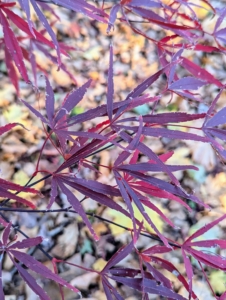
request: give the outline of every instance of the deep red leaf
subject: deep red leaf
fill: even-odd
[[[79,290],[74,287],[66,282],[66,281],[56,274],[54,274],[51,270],[28,254],[14,250],[11,249],[10,252],[11,253],[21,262],[31,270],[41,275],[46,278],[50,279],[68,288],[74,292],[79,294]]]
[[[0,129],[0,135],[1,135],[12,129],[14,127],[21,124],[18,123],[10,123],[4,126],[1,126]]]
[[[0,22],[3,28],[4,38],[5,46],[10,54],[18,69],[23,79],[27,82],[29,82],[29,80],[26,68],[24,62],[23,58],[23,54],[20,47],[18,42],[5,16],[1,10],[0,11]]]

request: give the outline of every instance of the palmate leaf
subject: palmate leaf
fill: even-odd
[[[218,247],[221,249],[226,249],[226,240],[216,240],[216,239],[201,241],[192,241],[201,236],[213,227],[218,224],[226,218],[226,214],[221,217],[206,225],[199,229],[188,238],[185,241],[182,246],[182,252],[186,270],[189,280],[189,291],[191,294],[192,288],[192,282],[193,272],[191,263],[186,253],[187,253],[196,259],[199,263],[201,262],[213,268],[220,269],[226,272],[226,262],[224,258],[220,256],[218,256],[214,253],[208,252],[206,253],[202,251],[197,250],[191,247],[204,247],[209,248],[214,247]]]
[[[187,291],[189,291],[189,285],[184,277],[174,265],[170,262],[160,257],[156,256],[156,254],[168,253],[168,252],[172,251],[172,249],[159,245],[155,245],[145,250],[140,253],[141,258],[146,262],[145,265],[152,263],[159,265],[162,269],[166,270],[176,276],[179,281],[183,284]],[[197,297],[193,291],[192,293],[192,297],[193,299],[197,299]]]
[[[92,199],[105,206],[120,212],[127,217],[129,218],[132,216],[116,202],[112,200],[109,196],[121,196],[120,191],[116,188],[109,185],[103,184],[102,183],[90,180],[85,180],[74,176],[59,174],[55,174],[53,177],[51,187],[51,197],[50,201],[48,205],[48,210],[54,202],[58,193],[57,188],[58,186],[62,191],[66,195],[69,202],[73,208],[82,218],[85,223],[89,229],[95,240],[99,239],[94,231],[90,222],[86,215],[86,214],[80,202],[70,189],[69,191],[68,186],[78,191],[85,196]],[[141,223],[135,219],[136,224],[140,226]]]
[[[141,270],[134,269],[128,268],[117,267],[116,265],[129,255],[134,248],[133,241],[125,246],[121,247],[111,258],[100,273],[102,277],[102,281],[104,288],[105,293],[109,299],[113,299],[111,295],[114,295],[116,299],[122,299],[116,290],[109,281],[109,279],[114,280],[119,283],[121,283],[129,287],[137,290],[143,293],[144,300],[149,298],[145,298],[145,293],[149,293],[168,297],[172,299],[184,300],[184,298],[173,291],[169,280],[163,276],[160,272],[149,265],[148,270],[150,273],[146,271],[141,273]],[[158,275],[154,281],[149,278],[153,278],[153,274]],[[143,278],[139,278],[141,274],[143,275]],[[158,285],[160,281],[162,284]],[[165,247],[165,248],[170,250],[169,248]]]
[[[9,240],[10,229],[12,225],[10,222],[4,230],[2,236],[2,240],[0,243],[2,256],[5,252],[7,254],[15,266],[21,276],[24,280],[29,286],[41,299],[45,300],[49,300],[51,299],[41,287],[37,283],[35,279],[31,275],[20,263],[21,263],[26,266],[27,268],[44,277],[52,280],[70,289],[75,293],[79,293],[78,289],[69,284],[63,279],[56,274],[55,274],[48,268],[28,254],[18,251],[18,249],[24,249],[36,246],[40,244],[43,240],[43,237],[28,238],[24,240],[16,242],[12,244]],[[5,299],[3,290],[2,281],[2,276],[1,278],[0,291],[1,299]]]
[[[4,39],[5,47],[6,47],[8,52],[9,52],[12,59],[15,63],[23,79],[27,82],[29,82],[29,80],[26,68],[24,62],[23,58],[23,54],[20,47],[18,42],[9,24],[7,19],[4,14],[0,8],[0,22],[3,28]]]
[[[122,196],[125,201],[127,206],[130,206],[130,199],[132,199],[144,218],[157,234],[161,239],[166,246],[170,247],[167,240],[159,231],[151,219],[148,215],[142,203],[137,195],[127,182],[120,176],[120,174],[115,172],[116,179],[120,189]],[[129,209],[130,211],[131,216],[133,220],[134,231],[136,236],[138,235],[136,227],[134,214],[133,209]]]
[[[43,70],[39,65],[35,63],[32,44],[40,43],[47,46],[57,50],[58,58],[58,64],[60,63],[62,68],[70,77],[74,81],[75,81],[74,77],[67,70],[64,64],[60,62],[60,55],[61,53],[68,56],[67,51],[63,43],[58,45],[54,32],[52,34],[53,42],[44,37],[44,32],[40,33],[33,27],[29,17],[28,8],[28,0],[20,0],[23,5],[26,9],[28,17],[28,23],[20,17],[11,10],[9,8],[10,6],[6,4],[0,6],[0,22],[3,27],[3,31],[4,35],[3,39],[4,43],[6,63],[10,77],[10,78],[16,89],[18,94],[19,94],[18,78],[17,77],[14,65],[11,63],[14,62],[22,77],[26,82],[30,82],[28,76],[24,61],[25,58],[32,66],[32,71],[36,82],[37,71],[36,68],[37,67],[43,71]],[[27,34],[27,38],[23,35],[16,36],[10,27],[7,18],[20,30]],[[40,47],[42,52],[46,55],[55,63],[57,63],[57,59],[46,51],[41,45]],[[20,44],[25,40],[29,38],[30,40],[30,49],[26,49]],[[41,11],[38,12],[42,15]],[[38,4],[33,4],[36,6]]]

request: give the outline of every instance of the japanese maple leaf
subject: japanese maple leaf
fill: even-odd
[[[20,251],[21,250],[39,245],[43,241],[42,237],[29,238],[13,243],[9,240],[10,230],[12,225],[10,222],[5,228],[2,235],[2,239],[0,242],[0,298],[4,300],[5,299],[2,282],[2,264],[4,255],[8,255],[8,256],[18,271],[20,275],[32,290],[43,300],[49,300],[51,299],[41,287],[37,284],[36,279],[23,267],[26,266],[30,270],[44,277],[60,284],[70,289],[75,293],[79,293],[78,289],[69,284],[63,279],[41,263],[35,259],[31,256],[25,253]]]
[[[226,124],[226,109],[225,107],[223,108],[215,114],[213,115],[216,104],[221,95],[223,91],[223,89],[222,89],[215,98],[208,110],[206,116],[205,121],[203,124],[202,129],[207,138],[212,145],[214,149],[218,152],[223,159],[226,159],[226,151],[224,147],[217,141],[213,138],[217,138],[225,142],[226,142],[226,130],[218,128],[216,127],[220,125]]]
[[[206,225],[199,229],[188,238],[186,240],[183,244],[181,248],[182,248],[182,253],[185,265],[185,267],[189,281],[189,291],[191,295],[192,289],[192,285],[193,269],[190,260],[188,256],[189,255],[196,259],[200,263],[198,264],[204,263],[204,264],[213,268],[222,270],[226,272],[226,262],[225,258],[215,254],[210,251],[201,251],[196,249],[200,247],[208,248],[217,247],[221,249],[226,249],[226,240],[221,240],[217,239],[207,240],[196,241],[197,238],[201,236],[213,227],[226,218],[226,214],[221,217]]]

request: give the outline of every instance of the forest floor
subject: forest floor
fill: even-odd
[[[61,99],[73,88],[81,85],[91,78],[92,84],[83,100],[76,108],[74,113],[78,114],[88,109],[106,102],[106,86],[110,41],[114,46],[114,67],[115,101],[121,101],[139,83],[159,69],[155,46],[141,36],[134,34],[128,26],[117,23],[114,30],[110,35],[106,35],[106,26],[88,19],[64,9],[59,8],[58,12],[61,22],[57,22],[54,27],[59,40],[78,49],[70,52],[71,58],[63,61],[76,80],[77,84],[62,70],[58,71],[49,59],[37,52],[36,56],[39,64],[50,73],[49,78],[54,89],[57,102]],[[210,212],[202,210],[194,204],[192,213],[188,213],[185,208],[175,202],[159,199],[154,200],[158,206],[176,225],[178,229],[173,229],[164,223],[160,217],[152,212],[152,218],[160,231],[170,238],[179,241],[226,211],[226,178],[225,167],[209,144],[189,141],[181,142],[164,138],[151,138],[147,143],[157,155],[174,150],[174,154],[168,163],[181,165],[186,164],[196,165],[200,170],[196,172],[177,172],[176,176],[185,188],[192,191],[213,208]],[[85,267],[100,270],[108,259],[130,238],[130,233],[124,229],[93,219],[93,227],[101,239],[95,243],[80,217],[67,213],[30,214],[26,213],[10,213],[6,215],[30,237],[40,235],[46,239],[43,245],[51,255]],[[1,177],[22,185],[26,184],[35,170],[37,161],[45,136],[42,125],[27,108],[20,103],[5,71],[4,62],[0,56],[0,119],[1,125],[11,122],[21,122],[29,131],[16,128],[1,139],[0,163]],[[60,275],[82,291],[83,299],[100,300],[105,298],[99,277],[95,274],[87,273],[83,269],[61,264]],[[205,111],[218,91],[213,87],[205,87],[202,92],[203,103],[191,102],[175,96],[167,106],[170,97],[162,97],[157,111],[184,111],[192,113]],[[17,276],[9,258],[3,261],[3,279],[8,294],[5,300],[34,300],[38,299],[34,292]],[[225,58],[218,54],[204,55],[201,53],[193,59],[218,78],[225,78]],[[22,81],[20,83],[20,97],[44,112],[45,87],[43,78],[38,76],[38,86],[41,92],[35,94],[31,87]],[[82,203],[85,209],[130,228],[132,223],[118,213],[99,206],[89,198]],[[194,289],[200,300],[210,300],[214,299],[210,292],[201,272],[194,262],[195,273],[194,280]],[[51,145],[47,145],[40,160],[40,169],[53,170],[58,161],[57,151]],[[226,274],[220,271],[208,270],[208,275],[216,293],[221,293],[225,290]],[[100,165],[110,165],[118,155],[117,150],[113,147],[90,158],[98,161]],[[50,193],[50,182],[40,182],[35,188],[42,191],[44,198],[32,198],[41,210],[46,208]],[[109,169],[100,167],[98,178],[92,172],[83,170],[83,177],[111,184],[112,178]],[[38,282],[42,285],[53,300],[61,300],[56,283],[41,280],[37,277]],[[204,239],[226,238],[223,228],[226,223],[216,226],[205,234]],[[141,299],[139,294],[122,286],[119,289],[125,300]],[[181,257],[176,251],[174,257],[165,257],[173,262],[184,276],[185,272]],[[138,243],[139,249],[144,249],[157,243],[143,236]],[[156,27],[154,31],[145,24],[140,24],[152,37],[158,39],[161,34],[160,28]],[[136,257],[128,256],[124,264],[133,268],[140,267]],[[61,193],[58,202],[53,205],[53,209],[69,206],[65,197]],[[36,250],[33,256],[51,268],[51,264],[40,251]],[[154,94],[164,86],[164,77],[147,91]],[[137,108],[132,114],[146,114],[151,111],[151,106],[144,105]],[[179,281],[172,275],[172,279],[176,290],[185,293]],[[71,291],[65,289],[65,300],[77,299]],[[225,105],[226,96],[224,93],[218,103],[218,110]],[[212,26],[208,18],[202,10],[200,14],[207,26]],[[41,178],[44,174],[39,174],[35,179]],[[152,299],[159,299],[154,294]],[[135,217],[140,218],[137,211]],[[219,254],[226,255],[222,250]],[[191,58],[194,53],[188,53]],[[55,17],[49,16],[50,21]],[[92,124],[85,124],[87,128]],[[198,121],[194,126],[199,125]],[[99,122],[98,117],[95,122]]]

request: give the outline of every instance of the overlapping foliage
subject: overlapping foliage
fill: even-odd
[[[200,6],[205,5],[210,13],[218,17],[213,33],[208,33],[216,43],[212,45],[206,43],[206,33],[194,10],[197,4],[183,0],[170,1],[156,0],[125,0],[95,5],[82,0],[55,0],[49,1],[19,0],[18,2],[0,1],[0,21],[3,31],[1,45],[5,52],[5,59],[10,79],[19,93],[18,78],[15,71],[16,67],[24,81],[36,84],[37,68],[42,69],[36,62],[33,52],[34,47],[47,55],[62,69],[68,72],[61,60],[61,55],[67,55],[67,51],[73,49],[58,42],[53,30],[44,13],[46,9],[57,13],[57,5],[81,13],[97,22],[107,23],[107,33],[114,29],[115,22],[122,22],[130,26],[135,33],[140,34],[156,45],[161,69],[139,84],[121,101],[114,101],[114,66],[113,59],[114,47],[110,44],[106,103],[77,115],[69,114],[83,98],[92,81],[90,80],[67,95],[58,108],[55,107],[54,92],[46,76],[46,117],[31,106],[25,99],[21,100],[43,124],[46,134],[46,139],[40,153],[40,159],[45,146],[49,140],[62,157],[63,162],[58,165],[54,172],[49,172],[45,178],[51,177],[51,193],[47,210],[50,210],[60,191],[66,195],[70,208],[79,214],[89,229],[95,240],[99,239],[79,199],[74,195],[73,190],[79,191],[82,195],[116,211],[131,219],[133,224],[131,242],[117,251],[101,272],[86,269],[80,266],[88,272],[97,272],[101,278],[107,299],[123,299],[113,284],[112,280],[141,292],[143,299],[148,299],[149,294],[160,295],[169,299],[186,299],[174,291],[171,281],[155,267],[157,265],[175,275],[188,291],[189,299],[197,299],[192,287],[193,268],[189,257],[196,258],[208,282],[203,265],[226,271],[226,259],[197,249],[197,247],[211,248],[216,246],[222,249],[226,249],[226,242],[222,240],[196,241],[196,239],[224,219],[225,215],[208,224],[189,237],[181,244],[168,239],[157,228],[152,219],[146,212],[146,208],[153,210],[173,228],[173,222],[152,202],[152,197],[164,198],[170,201],[176,201],[190,211],[189,200],[206,209],[211,208],[195,195],[186,191],[173,173],[179,170],[198,169],[189,165],[171,165],[166,162],[174,153],[169,152],[159,156],[146,144],[148,137],[198,141],[211,144],[222,160],[226,160],[226,151],[222,143],[226,140],[226,132],[221,125],[225,124],[225,108],[215,112],[216,104],[224,89],[224,82],[182,55],[187,49],[209,53],[216,52],[224,54],[226,28],[221,28],[226,14],[226,9],[217,10],[206,0],[200,1]],[[1,214],[1,223],[4,227],[1,245],[1,262],[5,253],[9,256],[21,276],[41,299],[50,299],[25,268],[29,269],[72,289],[78,291],[58,276],[50,271],[32,257],[16,250],[41,245],[42,237],[28,238],[20,242],[9,243],[11,223]],[[143,104],[157,104],[165,94],[175,94],[192,101],[203,102],[196,90],[210,84],[217,86],[218,93],[206,113],[189,114],[185,112],[157,113],[153,110],[149,115],[127,117],[127,112]],[[88,158],[110,145],[117,147],[120,153],[110,169],[117,185],[112,186],[78,176],[74,171],[76,165],[97,172],[99,167]],[[34,188],[20,186],[0,179],[0,196],[15,200],[16,211],[21,211],[21,205],[35,208],[31,202],[16,195],[21,192],[38,193]],[[141,251],[136,248],[136,242],[145,230],[142,223],[136,219],[132,203],[136,206],[146,221],[150,224],[156,234],[151,236],[159,242],[151,248]],[[150,22],[150,26],[158,26],[166,33],[171,32],[159,40],[154,40],[135,25],[138,19]],[[170,262],[163,259],[161,254],[168,253],[172,254],[174,250],[181,251],[188,280]],[[123,268],[116,265],[132,252],[138,256],[140,269]],[[185,121],[203,120],[203,124],[199,129],[200,135],[180,130]],[[144,92],[165,73],[167,79],[165,85],[156,96]],[[92,121],[97,117],[101,120],[99,124],[86,131],[74,130],[74,125]],[[31,5],[43,25],[42,29],[35,28],[30,16]],[[23,59],[30,61],[34,79],[30,79]],[[178,65],[191,75],[180,78],[177,73]],[[14,13],[14,7],[20,5],[27,19]],[[0,128],[0,135],[19,124],[13,123]],[[168,180],[163,180],[155,176],[155,172],[167,174]],[[56,58],[48,53],[48,48],[56,49]],[[145,163],[138,162],[140,154],[147,159]],[[2,283],[0,287],[1,299],[5,299]],[[226,292],[218,298],[215,294],[216,299],[226,299]],[[35,175],[40,172],[38,159]],[[0,209],[5,207],[9,201],[4,200]],[[169,129],[172,124],[179,129]],[[60,260],[52,259],[54,265]],[[43,34],[48,32],[49,40]],[[22,44],[26,39],[30,42]],[[12,190],[18,193],[13,195]]]

